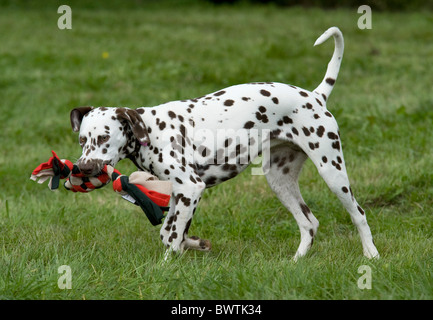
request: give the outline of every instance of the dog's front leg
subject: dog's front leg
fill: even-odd
[[[196,183],[187,181],[177,182],[173,184],[173,190],[172,199],[170,203],[170,210],[165,220],[160,232],[161,239],[168,249],[167,248],[166,259],[171,251],[181,253],[188,248],[207,251],[210,250],[210,242],[207,240],[203,240],[197,237],[188,237],[187,233],[191,224],[194,213],[203,192],[205,188],[205,184],[200,180],[190,179],[195,181]]]
[[[160,237],[164,244],[168,247],[169,245],[168,240],[172,225],[173,225],[173,221],[175,218],[175,214],[174,216],[175,210],[175,197],[173,196],[172,195],[169,205],[170,208],[164,220],[163,225],[160,230]]]

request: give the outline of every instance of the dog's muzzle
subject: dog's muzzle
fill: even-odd
[[[77,165],[81,173],[86,176],[94,176],[101,172],[101,171],[106,164],[110,164],[111,166],[111,161],[105,161],[101,159],[81,160],[80,159],[77,161]]]

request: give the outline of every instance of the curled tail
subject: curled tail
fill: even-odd
[[[332,36],[334,37],[335,47],[333,55],[328,65],[327,70],[325,76],[320,84],[314,91],[324,95],[326,100],[331,93],[336,80],[338,76],[339,71],[342,60],[344,49],[344,41],[343,36],[340,30],[336,27],[331,27],[320,36],[315,42],[314,46],[321,44]]]

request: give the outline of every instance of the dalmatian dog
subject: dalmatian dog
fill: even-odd
[[[242,171],[259,155],[263,156],[262,168],[269,185],[281,202],[293,215],[300,229],[300,243],[294,259],[304,256],[311,247],[320,224],[301,196],[298,181],[298,176],[306,159],[310,158],[329,187],[348,212],[360,235],[364,255],[369,258],[379,257],[367,222],[365,212],[357,202],[351,189],[344,161],[339,129],[336,120],[326,107],[326,103],[337,79],[344,50],[344,41],[341,31],[336,27],[331,27],[318,38],[315,45],[321,44],[332,36],[336,45],[323,80],[315,90],[310,91],[291,85],[272,82],[235,85],[195,99],[170,102],[153,107],[129,108],[82,107],[72,110],[70,117],[73,130],[79,133],[79,139],[83,152],[77,163],[82,173],[89,176],[97,174],[106,163],[114,166],[122,159],[129,158],[139,169],[148,171],[160,178],[173,182],[173,192],[169,209],[159,234],[167,249],[167,255],[172,251],[180,253],[187,249],[210,250],[210,242],[195,236],[189,236],[188,232],[197,206],[205,189],[235,177]]]

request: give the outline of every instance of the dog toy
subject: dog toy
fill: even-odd
[[[156,177],[145,171],[139,171],[133,172],[130,176],[122,175],[117,170],[110,166],[106,166],[106,171],[113,181],[113,190],[122,195],[123,198],[139,206],[147,216],[152,225],[160,224],[163,217],[164,217],[163,212],[168,211],[169,207],[168,207],[172,191],[172,186],[171,182],[158,180]]]
[[[127,200],[141,208],[153,226],[161,223],[164,216],[164,210],[167,212],[172,190],[171,182],[158,180],[156,177],[147,172],[139,171],[132,173],[129,177],[122,174],[111,166],[105,165],[101,172],[94,176],[88,177],[82,174],[77,166],[70,161],[65,159],[60,159],[54,151],[52,151],[52,157],[46,162],[42,163],[33,170],[30,179],[39,183],[43,183],[49,179],[48,187],[52,190],[56,190],[59,186],[60,179],[66,179],[64,186],[66,189],[74,192],[86,193],[105,186],[111,181],[113,181],[113,190]]]
[[[110,182],[110,177],[103,171],[93,177],[87,177],[82,174],[77,166],[70,161],[65,159],[60,159],[54,151],[52,151],[53,156],[45,163],[41,163],[38,167],[34,169],[30,178],[31,180],[36,181],[41,184],[49,179],[48,187],[52,190],[58,189],[60,179],[66,179],[64,186],[66,189],[74,192],[89,192],[104,186]]]

